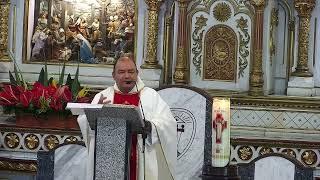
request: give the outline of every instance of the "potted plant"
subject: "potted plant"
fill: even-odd
[[[71,128],[79,129],[76,121],[76,117],[72,116],[69,110],[65,110],[66,104],[69,102],[90,102],[91,100],[88,95],[88,87],[81,87],[81,86],[78,80],[79,72],[79,64],[75,74],[74,79],[72,79],[70,73],[68,74],[66,82],[64,84],[65,64],[64,64],[58,80],[57,82],[53,77],[48,78],[47,63],[42,69],[39,75],[38,81],[31,83],[25,81],[20,70],[18,68],[16,64],[14,64],[14,74],[9,71],[10,83],[4,85],[0,93],[0,103],[3,107],[5,112],[10,113],[15,112],[17,126],[22,127],[52,128],[55,129],[66,129]]]

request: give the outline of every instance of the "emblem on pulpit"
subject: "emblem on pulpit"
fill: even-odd
[[[177,158],[180,159],[189,149],[192,144],[195,137],[196,131],[196,121],[195,117],[189,110],[182,108],[171,108],[171,111],[173,115],[176,120],[177,124]]]

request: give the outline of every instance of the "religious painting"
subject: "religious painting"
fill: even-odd
[[[26,18],[25,26],[24,63],[41,63],[45,62],[54,63],[59,63],[63,62],[70,63],[95,64],[100,65],[109,64],[113,64],[115,60],[123,53],[128,53],[134,51],[135,24],[134,20],[135,14],[135,0],[29,0],[25,8]]]

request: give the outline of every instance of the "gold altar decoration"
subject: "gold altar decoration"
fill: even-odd
[[[242,146],[238,149],[237,153],[240,159],[246,161],[251,159],[253,155],[253,153],[252,149],[248,146]]]
[[[238,70],[239,68],[238,74],[238,78],[243,77],[244,77],[244,71],[247,67],[248,65],[249,47],[248,45],[250,41],[250,35],[248,31],[248,19],[245,19],[242,15],[240,18],[236,20],[237,22],[237,28],[241,29],[240,30],[239,32],[238,30],[240,42],[239,43],[239,57]]]
[[[19,160],[11,161],[0,160],[0,170],[18,171],[28,172],[32,172],[33,173],[37,172],[37,165],[36,161],[22,161],[20,162]]]
[[[187,28],[187,8],[190,1],[191,0],[178,0],[179,13],[178,22],[178,27],[177,48],[177,57],[174,75],[174,80],[176,84],[187,84],[189,79],[188,74],[188,63],[189,57],[188,50],[187,37],[188,39]]]
[[[174,26],[173,21],[175,13],[175,3],[173,2],[170,9],[170,13],[168,13],[165,17],[165,23],[164,42],[164,60],[163,64],[164,68],[163,75],[163,84],[172,84],[172,66],[173,62],[172,58],[173,50],[173,42],[172,44],[173,30]]]
[[[77,138],[73,136],[70,136],[66,138],[64,142],[65,143],[69,144],[73,144],[78,142],[78,139]]]
[[[192,49],[193,58],[192,62],[196,69],[196,74],[199,75],[201,74],[201,70],[202,56],[201,57],[202,49],[202,43],[204,32],[203,28],[207,25],[206,23],[208,19],[202,15],[198,17],[196,17],[196,19],[195,28],[192,34],[192,38],[194,42],[193,44],[194,46]]]
[[[8,55],[8,26],[9,20],[10,4],[10,0],[4,0],[0,1],[0,61],[10,61],[10,59]]]
[[[309,71],[308,64],[308,58],[309,38],[310,26],[311,14],[315,6],[315,0],[295,0],[294,2],[295,8],[298,13],[299,19],[299,25],[298,46],[298,53],[297,66],[295,70],[292,74],[292,76],[309,77],[313,76],[311,75],[313,74]]]
[[[15,149],[17,146],[18,148],[18,146],[20,142],[20,140],[17,134],[13,133],[8,133],[4,138],[4,142],[8,148],[13,149]]]
[[[303,163],[309,166],[310,166],[314,165],[317,161],[317,155],[314,151],[310,150],[308,150],[304,151],[301,155],[301,159]]]
[[[223,2],[222,3],[218,3],[214,8],[213,11],[213,15],[218,21],[223,22],[227,21],[231,16],[231,9],[229,5],[227,3]]]
[[[204,68],[203,77],[204,80],[215,80],[232,81],[236,81],[237,63],[237,48],[238,46],[236,33],[229,26],[223,25],[217,25],[210,28],[206,34],[204,42],[205,46],[204,57],[203,70]]]
[[[275,37],[274,39],[275,27],[279,26],[278,25],[279,21],[278,14],[279,16],[279,9],[273,8],[271,12],[271,18],[270,27],[269,34],[270,32],[269,42],[269,46],[270,62],[271,67],[272,65],[272,57],[276,54]]]
[[[254,20],[255,24],[254,31],[254,39],[253,46],[254,48],[253,53],[252,68],[250,74],[250,80],[249,95],[254,96],[261,96],[264,94],[263,91],[263,86],[264,82],[263,81],[262,60],[262,52],[263,44],[262,46],[263,38],[263,23],[264,13],[265,1],[263,0],[250,0],[251,4],[255,7],[255,13]]]
[[[53,149],[57,146],[59,145],[59,141],[57,137],[57,136],[54,135],[50,135],[48,136],[44,139],[44,143],[47,149],[49,150]]]
[[[158,23],[159,9],[163,2],[163,0],[145,0],[145,1],[148,6],[148,19],[147,48],[147,53],[146,58],[144,62],[144,64],[142,64],[141,68],[156,69],[162,68],[160,67],[162,66],[158,64],[157,56],[158,34]]]
[[[263,155],[271,153],[273,153],[273,152],[272,148],[268,147],[264,147],[260,149],[259,154],[259,155]]]
[[[296,158],[296,154],[295,151],[294,151],[291,149],[284,149],[282,152],[282,153],[290,156],[294,158]]]
[[[26,136],[24,141],[25,145],[29,150],[33,150],[37,148],[39,145],[39,141],[40,141],[38,137],[37,136],[33,134],[30,134]]]

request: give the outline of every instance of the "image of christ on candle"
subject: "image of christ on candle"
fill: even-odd
[[[222,134],[223,130],[227,128],[227,121],[225,121],[223,116],[222,113],[216,113],[216,116],[212,123],[213,127],[214,130],[215,128],[216,134],[216,139],[215,143],[220,144],[222,143]]]

